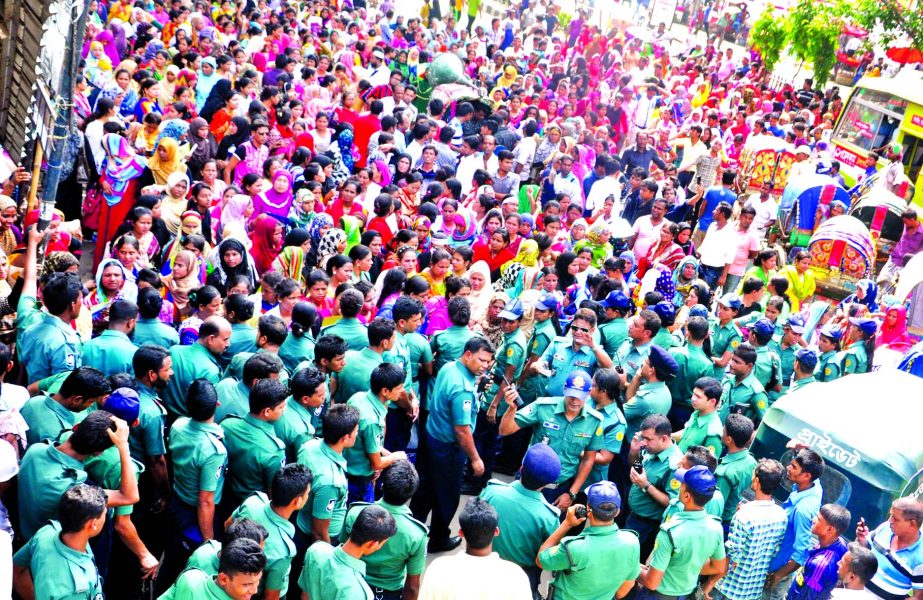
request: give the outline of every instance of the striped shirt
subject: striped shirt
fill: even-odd
[[[870,548],[878,560],[878,569],[872,580],[867,585],[867,589],[884,600],[894,600],[907,597],[911,591],[923,589],[923,538],[919,538],[915,543],[906,548],[895,551],[891,550],[893,535],[889,522],[886,521],[874,530],[869,537]]]
[[[779,549],[782,538],[786,530],[788,519],[786,511],[770,500],[749,502],[741,507],[732,518],[726,548],[729,564],[728,574],[717,584],[716,589],[732,600],[754,600],[761,599],[770,561]]]
[[[847,551],[847,544],[843,538],[838,538],[833,543],[825,547],[810,550],[806,561],[802,568],[797,571],[794,580],[788,593],[787,600],[825,600],[829,599],[831,591],[838,582],[838,562]]]

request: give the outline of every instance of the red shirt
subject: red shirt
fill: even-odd
[[[374,231],[380,234],[382,238],[382,242],[385,247],[388,247],[394,235],[385,218],[377,216],[374,216],[368,223],[366,227],[366,231]]]
[[[482,260],[488,264],[492,278],[496,278],[495,272],[499,273],[500,267],[516,257],[507,246],[496,255],[492,255],[489,246],[489,242],[483,242],[478,241],[472,246],[473,251],[472,264]]]
[[[356,162],[356,167],[362,167],[366,166],[368,155],[368,144],[372,135],[381,130],[381,123],[379,118],[369,113],[358,116],[353,122],[354,130],[354,147],[358,150],[359,158]]]

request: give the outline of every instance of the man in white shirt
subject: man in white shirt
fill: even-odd
[[[634,239],[633,252],[638,260],[647,256],[650,249],[659,239],[661,229],[670,222],[664,218],[667,210],[667,201],[662,198],[656,198],[653,202],[651,208],[651,214],[637,218],[634,224],[633,228],[635,235]]]
[[[836,600],[877,600],[878,597],[866,588],[866,584],[873,578],[878,569],[878,560],[874,553],[857,542],[850,542],[847,551],[838,562],[838,571],[839,585],[831,591],[831,599]]]
[[[385,56],[382,50],[375,50],[372,55],[365,79],[374,87],[381,85],[387,85],[390,80],[390,70],[384,63]]]
[[[687,188],[693,179],[695,171],[695,165],[699,157],[706,153],[709,150],[701,140],[702,128],[700,125],[691,125],[688,132],[688,137],[674,140],[677,147],[684,147],[683,157],[678,169],[678,178],[682,188]]]
[[[433,561],[424,574],[418,596],[419,600],[532,600],[532,594],[527,575],[518,565],[500,558],[498,554],[492,551],[493,539],[500,534],[497,513],[491,505],[479,498],[471,498],[459,515],[460,533],[466,543],[465,553],[440,557]]]
[[[514,151],[515,156],[514,161],[514,172],[518,174],[525,173],[524,178],[528,176],[534,157],[537,146],[536,141],[534,137],[537,130],[537,123],[531,119],[523,126],[523,135],[522,139],[516,147]]]
[[[745,206],[751,207],[757,212],[752,225],[752,229],[756,234],[759,239],[764,239],[769,229],[776,220],[778,211],[778,205],[772,198],[770,194],[771,190],[771,183],[765,181],[761,187],[760,191],[751,195],[746,201]]]
[[[734,260],[736,247],[736,230],[729,222],[732,211],[731,205],[726,202],[720,202],[713,212],[713,222],[709,225],[701,245],[698,249],[701,265],[700,276],[713,290],[717,286],[724,286],[730,266]]]
[[[465,196],[469,193],[473,184],[473,177],[476,170],[483,167],[483,158],[480,150],[481,144],[480,139],[476,136],[470,136],[464,138],[459,151],[459,161],[456,176],[462,187],[462,195]]]
[[[559,160],[555,159],[553,167],[548,177],[556,194],[561,193],[566,195],[575,203],[582,203],[583,197],[580,182],[572,172],[574,160],[570,155],[563,154]]]
[[[621,196],[621,187],[618,181],[620,170],[620,166],[618,160],[610,157],[604,164],[605,172],[605,176],[593,183],[588,195],[584,211],[584,216],[591,215],[602,207],[606,199],[611,196],[614,202],[613,213],[616,215],[621,214],[622,209]],[[608,214],[603,217],[608,218]]]

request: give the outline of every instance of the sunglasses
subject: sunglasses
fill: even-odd
[[[576,332],[589,333],[591,329],[582,327],[575,326],[571,326],[571,330]]]

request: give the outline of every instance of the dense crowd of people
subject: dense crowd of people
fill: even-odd
[[[819,300],[808,252],[778,249],[778,203],[772,185],[739,194],[737,172],[748,149],[765,136],[781,137],[798,156],[790,178],[821,170],[839,176],[826,146],[843,105],[836,90],[772,88],[758,53],[691,42],[677,52],[661,25],[648,41],[594,25],[586,14],[564,15],[550,0],[511,6],[503,17],[485,18],[479,0],[425,4],[422,18],[399,16],[394,3],[246,2],[92,0],[75,109],[82,140],[78,159],[66,168],[54,212],[22,211],[14,191],[29,175],[16,171],[0,196],[1,286],[7,325],[0,349],[0,477],[5,510],[0,511],[0,595],[41,600],[72,598],[527,599],[548,598],[598,600],[626,597],[795,600],[923,597],[923,505],[913,497],[895,500],[888,523],[866,523],[823,496],[824,458],[812,449],[798,446],[787,464],[750,455],[753,434],[769,408],[786,393],[872,370],[876,348],[908,351],[907,309],[866,279],[840,304]],[[918,216],[910,209],[886,271],[896,273],[923,245]],[[471,96],[444,96],[446,74]],[[891,171],[900,165],[900,145],[884,150]],[[817,221],[839,214],[834,202]],[[899,170],[884,183],[897,189]]]

